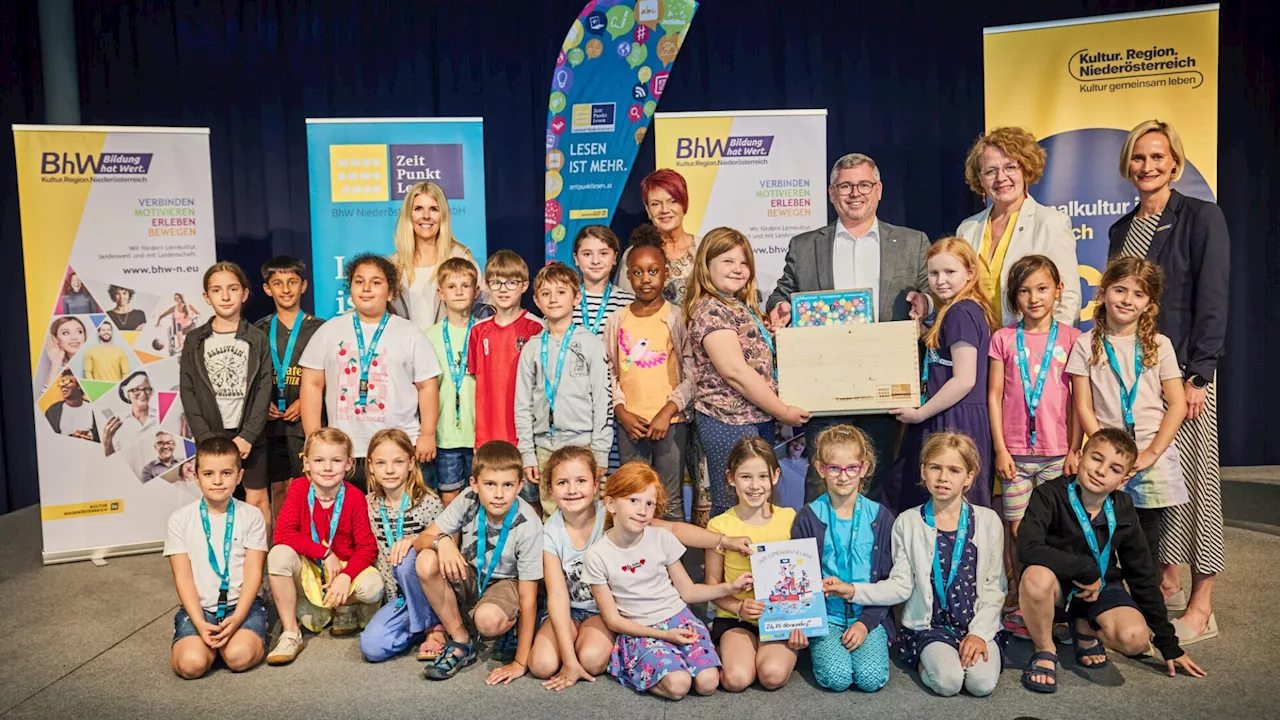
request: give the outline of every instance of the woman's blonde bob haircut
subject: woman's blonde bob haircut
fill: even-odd
[[[1157,132],[1164,134],[1167,139],[1171,153],[1176,164],[1172,174],[1172,180],[1176,181],[1181,178],[1185,165],[1185,155],[1183,143],[1177,130],[1169,123],[1154,119],[1142,122],[1132,129],[1129,133],[1120,154],[1119,163],[1120,175],[1127,180],[1132,180],[1130,168],[1130,163],[1136,142],[1142,137],[1150,133]]]

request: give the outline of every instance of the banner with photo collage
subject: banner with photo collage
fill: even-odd
[[[487,260],[485,184],[482,117],[464,118],[376,118],[306,119],[311,219],[314,307],[316,316],[328,319],[351,309],[343,271],[346,261],[364,252],[390,256],[394,251],[394,229],[408,189],[427,180],[439,185],[448,200],[452,235],[470,250],[481,269]]]
[[[1082,296],[1086,302],[1081,313],[1082,328],[1090,327],[1094,315],[1096,287],[1107,261],[1109,226],[1134,208],[1137,190],[1119,174],[1118,160],[1130,128],[1152,118],[1171,123],[1180,132],[1187,158],[1183,176],[1174,185],[1181,193],[1213,202],[1216,190],[1218,117],[1218,4],[984,29],[984,71],[986,127],[1023,126],[1037,136],[1048,155],[1045,176],[1029,190],[1039,203],[1057,207],[1070,217],[1077,241]]]
[[[674,61],[699,5],[693,0],[590,0],[571,25],[558,56],[552,78],[546,135],[545,180],[545,254],[548,262],[558,260],[573,265],[572,240],[583,226],[594,224],[609,225],[630,174],[636,154],[663,93]]]
[[[14,126],[26,286],[41,506],[44,562],[52,563],[161,550],[168,516],[177,508],[201,496],[194,480],[194,446],[179,398],[179,357],[187,332],[210,316],[202,297],[202,274],[216,260],[208,129],[65,126]]]

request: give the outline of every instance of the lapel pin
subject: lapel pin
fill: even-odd
[[[1156,228],[1156,232],[1160,232],[1161,231],[1166,230],[1172,227],[1172,223],[1170,223]]]

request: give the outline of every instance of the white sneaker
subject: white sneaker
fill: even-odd
[[[275,647],[265,658],[268,665],[285,665],[291,663],[304,648],[301,632],[282,632],[282,633]]]

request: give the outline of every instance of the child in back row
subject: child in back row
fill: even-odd
[[[317,634],[332,621],[334,636],[349,635],[360,631],[356,605],[370,606],[382,600],[384,588],[374,564],[378,555],[378,546],[371,529],[364,494],[347,480],[353,474],[354,454],[350,437],[335,427],[325,427],[309,435],[304,447],[307,482],[292,482],[275,530],[274,545],[267,558],[270,587],[283,629],[275,647],[267,656],[268,665],[283,665],[292,662],[304,648],[300,625]]]
[[[589,585],[583,577],[586,552],[604,533],[607,514],[603,502],[595,498],[600,485],[598,467],[594,453],[585,447],[566,446],[553,452],[546,465],[541,484],[543,496],[553,499],[558,510],[546,520],[543,533],[543,559],[547,598],[547,614],[535,636],[529,668],[534,676],[545,679],[544,687],[554,690],[566,689],[582,679],[590,681],[605,671],[616,637],[604,623]],[[708,549],[717,548],[750,553],[750,538],[718,534],[681,522],[667,522],[655,517],[651,522],[652,527],[670,530],[683,545]]]
[[[690,610],[687,604],[711,601],[751,588],[752,574],[745,573],[730,583],[711,585],[693,583],[681,561],[686,549],[670,531],[650,525],[659,508],[664,507],[663,486],[656,472],[641,462],[626,463],[610,479],[603,499],[610,523],[600,540],[587,549],[584,574],[605,624],[616,636],[608,671],[626,687],[674,700],[682,699],[691,689],[702,696],[714,692],[718,686],[720,661],[705,625]]]
[[[918,668],[922,682],[940,696],[953,696],[965,689],[975,696],[987,696],[994,690],[1001,672],[1001,651],[995,639],[1000,629],[1000,610],[1005,594],[1003,529],[996,512],[965,502],[964,495],[981,469],[977,445],[966,434],[943,432],[930,435],[922,450],[920,471],[931,499],[919,507],[902,512],[893,523],[893,567],[890,577],[874,584],[854,583],[846,599],[866,604],[891,606],[906,602],[901,617],[903,627],[896,642],[907,664]]]
[[[845,599],[852,596],[852,583],[875,583],[887,577],[892,569],[892,515],[886,508],[862,495],[863,480],[874,476],[875,452],[863,431],[849,425],[836,425],[819,433],[812,460],[826,483],[827,492],[800,510],[790,536],[817,539],[828,617],[828,634],[808,640],[815,678],[821,687],[842,692],[855,685],[864,692],[876,692],[889,681],[889,641],[892,636],[892,617],[887,606],[857,604]]]
[[[479,293],[478,270],[468,258],[456,257],[443,261],[435,271],[436,292],[443,304],[446,317],[426,331],[438,362],[446,371],[440,376],[439,397],[439,418],[437,424],[436,488],[445,507],[464,489],[470,478],[472,460],[476,443],[476,378],[466,370],[472,330],[477,321],[472,308]]]
[[[515,397],[515,422],[519,449],[523,459],[526,484],[523,490],[525,501],[542,510],[538,491],[540,472],[554,450],[567,446],[587,446],[594,452],[599,468],[607,468],[613,432],[608,406],[608,378],[603,346],[599,338],[580,328],[572,321],[573,308],[577,303],[580,281],[578,274],[564,263],[554,262],[542,268],[534,280],[535,300],[548,326],[533,342],[525,345],[519,359]],[[555,511],[552,505],[545,514]]]
[[[620,462],[639,460],[649,463],[661,476],[668,503],[661,511],[662,518],[674,521],[684,519],[683,488],[689,432],[687,409],[693,397],[693,376],[681,366],[688,347],[688,334],[681,308],[666,301],[662,294],[667,281],[667,264],[660,238],[650,224],[632,235],[625,274],[635,292],[635,301],[607,318],[603,336],[612,383],[612,400]]]
[[[181,606],[174,617],[171,663],[175,673],[187,680],[204,676],[219,656],[233,672],[248,670],[262,661],[268,641],[268,619],[266,610],[258,596],[268,546],[264,519],[257,507],[231,498],[242,476],[240,451],[230,439],[215,436],[199,442],[196,453],[196,480],[203,498],[174,512],[169,519],[164,554],[169,559]]]

